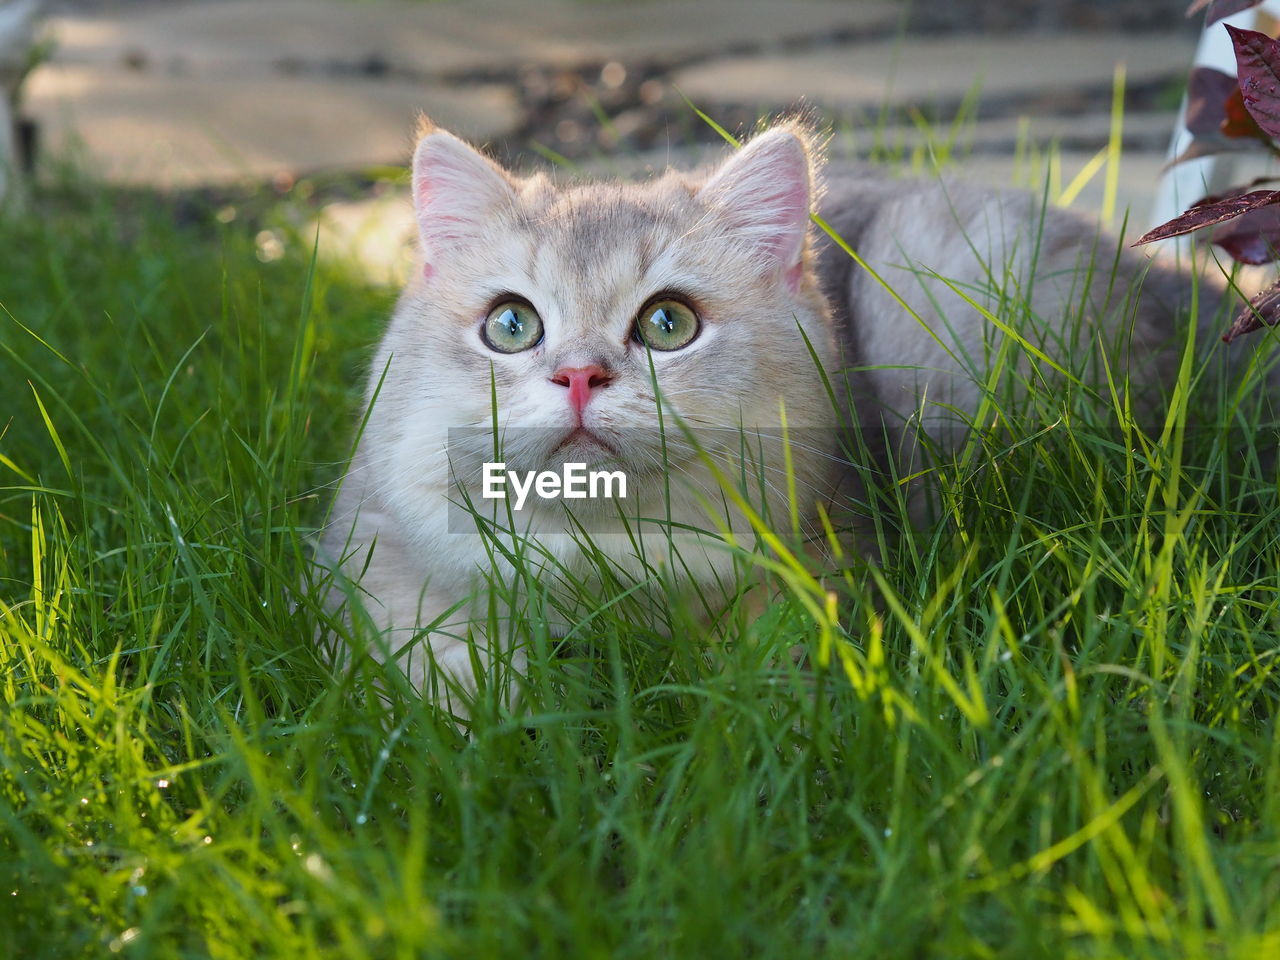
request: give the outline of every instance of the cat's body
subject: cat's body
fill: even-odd
[[[1225,292],[1219,278],[1188,274],[1125,247],[1088,217],[1043,205],[1028,191],[983,187],[952,179],[894,180],[869,168],[831,165],[826,172],[826,192],[819,211],[827,224],[864,261],[861,267],[835,240],[819,236],[818,272],[831,307],[840,349],[844,407],[872,438],[889,445],[898,476],[911,472],[915,431],[922,426],[937,449],[950,450],[966,436],[983,395],[991,356],[1003,333],[986,314],[995,315],[1053,360],[1099,387],[1107,376],[1132,383],[1140,418],[1159,417],[1184,344],[1177,323],[1195,309],[1198,341],[1203,345],[1217,341],[1212,325]],[[1020,369],[1027,367],[1028,349],[1017,347],[1011,353]]]
[[[1186,278],[1161,269],[1147,277],[1154,288],[1133,313],[1116,307],[1148,264],[1126,251],[1109,283],[1115,246],[1096,250],[1104,266],[1089,284],[1074,279],[1098,242],[1095,227],[1052,210],[1044,222],[1031,196],[934,183],[902,184],[861,170],[830,170],[820,210],[827,221],[897,293],[898,300],[836,245],[810,228],[808,213],[818,192],[811,134],[787,124],[757,138],[710,174],[670,174],[646,184],[557,187],[542,177],[517,181],[446,133],[428,130],[415,155],[414,187],[424,266],[407,286],[374,361],[366,398],[374,404],[322,544],[329,563],[342,568],[360,599],[414,683],[427,687],[433,662],[467,685],[472,676],[466,628],[487,610],[482,578],[512,573],[476,533],[450,527],[450,428],[487,429],[495,415],[510,459],[530,469],[598,454],[629,471],[641,515],[660,516],[670,495],[672,520],[709,529],[705,503],[679,483],[664,485],[656,422],[655,379],[669,416],[697,428],[747,428],[777,438],[782,424],[809,439],[792,450],[803,510],[839,506],[837,436],[842,413],[857,420],[899,457],[914,424],[922,424],[948,446],[963,436],[962,415],[977,408],[983,359],[996,331],[979,309],[921,267],[949,279],[972,300],[998,313],[996,288],[1020,281],[1034,311],[1051,327],[1074,301],[1093,304],[1069,348],[1091,349],[1099,327],[1110,341],[1123,324],[1130,355],[1156,373],[1174,365],[1174,313],[1190,289]],[[625,571],[667,562],[665,538],[650,538],[644,560],[612,506],[582,502],[594,541]],[[558,511],[533,509],[520,528],[560,566],[589,566]],[[705,586],[731,579],[732,556],[702,536],[675,536],[682,572]],[[694,454],[673,443],[671,475],[706,495],[717,483]],[[844,411],[834,409],[814,358],[833,376]],[[729,507],[729,525],[744,528],[742,512]],[[427,627],[426,640],[397,653]],[[1025,288],[1035,261],[1037,288]]]

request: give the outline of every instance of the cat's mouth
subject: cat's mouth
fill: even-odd
[[[577,426],[567,433],[550,452],[549,457],[564,452],[590,451],[597,453],[603,451],[615,457],[621,456],[617,448],[601,435],[584,426]]]

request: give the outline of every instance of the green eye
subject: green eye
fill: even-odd
[[[482,329],[482,338],[491,349],[503,353],[516,353],[530,349],[542,341],[543,333],[543,323],[534,308],[525,302],[512,300],[499,303],[489,312]]]
[[[695,339],[700,331],[700,322],[698,316],[690,306],[678,300],[662,299],[651,303],[642,310],[636,320],[636,337],[653,350],[671,351],[683,348]]]

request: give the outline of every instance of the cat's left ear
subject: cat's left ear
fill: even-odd
[[[797,289],[801,278],[815,178],[813,156],[807,139],[791,127],[777,127],[755,137],[728,159],[699,191],[698,196],[709,202],[734,233],[758,249],[767,267],[782,272],[792,289]]]
[[[424,121],[421,134],[414,153],[412,172],[413,201],[423,251],[428,268],[447,251],[482,236],[495,209],[512,204],[517,196],[510,178],[501,167],[455,136]]]

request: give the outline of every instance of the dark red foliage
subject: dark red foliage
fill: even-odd
[[[1189,79],[1187,97],[1186,127],[1196,137],[1217,135],[1221,131],[1226,117],[1224,107],[1229,97],[1239,93],[1236,77],[1212,68],[1200,66],[1193,69]]]
[[[1222,337],[1223,341],[1229,343],[1236,337],[1275,325],[1280,318],[1280,283],[1276,283],[1252,298],[1237,317],[1230,328]]]
[[[1251,210],[1214,230],[1211,241],[1221,247],[1237,262],[1255,265],[1270,263],[1280,258],[1280,207],[1268,206]]]
[[[1260,4],[1263,0],[1194,0],[1186,13],[1189,18],[1208,6],[1209,11],[1206,17],[1206,26],[1233,14]]]
[[[1189,146],[1172,163],[1216,153],[1241,151],[1260,146],[1280,157],[1280,131],[1280,42],[1262,33],[1226,25],[1237,60],[1237,78],[1205,67],[1192,70],[1187,95],[1186,125],[1193,138]],[[1213,226],[1212,241],[1239,263],[1264,264],[1280,260],[1280,191],[1253,189],[1267,177],[1200,200],[1181,215],[1140,237],[1139,244],[1181,235]],[[1245,334],[1280,323],[1280,281],[1252,298],[1223,337],[1226,342]],[[1194,0],[1187,16],[1206,10],[1206,27],[1228,16],[1259,5],[1262,0]]]
[[[1262,130],[1271,138],[1280,137],[1280,43],[1260,32],[1241,29],[1226,25],[1236,52],[1238,81],[1244,105]]]
[[[1135,246],[1184,234],[1233,219],[1251,210],[1280,203],[1280,191],[1258,190],[1243,194],[1196,204],[1179,216],[1151,230],[1136,241]]]
[[[1224,115],[1220,124],[1220,132],[1227,137],[1236,138],[1251,138],[1269,142],[1270,138],[1262,129],[1246,107],[1240,90],[1237,86],[1226,99],[1223,106]]]

